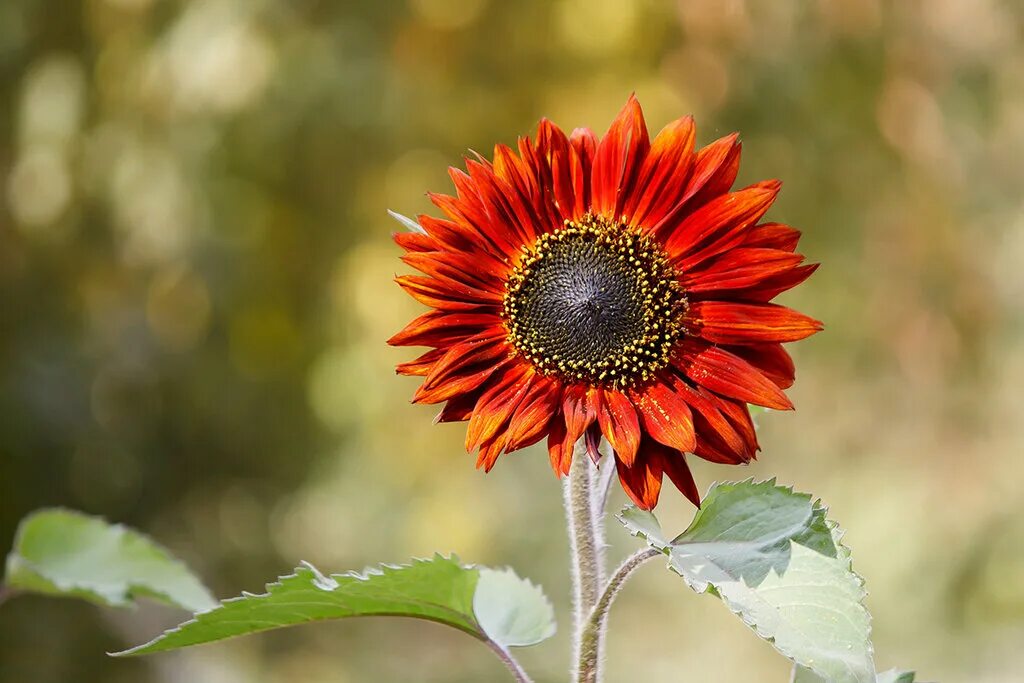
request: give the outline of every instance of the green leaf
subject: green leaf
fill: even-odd
[[[541,642],[555,634],[554,608],[539,587],[526,580],[520,578],[510,569],[499,570],[479,568],[479,577],[473,599],[473,611],[482,630],[493,641],[505,647],[528,646]]]
[[[914,683],[915,679],[915,672],[894,669],[876,674],[875,683]],[[794,668],[791,683],[828,683],[825,679],[803,667],[796,665]]]
[[[770,641],[784,655],[833,683],[874,683],[875,677],[870,639],[870,618],[863,604],[863,582],[851,569],[849,551],[840,544],[841,530],[825,518],[825,510],[809,496],[776,485],[774,480],[759,483],[743,482],[713,485],[687,530],[669,542],[652,514],[630,507],[618,516],[627,529],[670,557],[669,565],[694,591],[715,593],[760,636]]]
[[[460,565],[458,559],[437,555],[429,560],[416,560],[406,566],[384,566],[361,573],[350,573],[325,576],[310,564],[297,568],[295,573],[267,586],[267,593],[259,595],[247,594],[226,600],[214,609],[196,615],[194,619],[166,632],[150,642],[117,654],[132,655],[160,652],[283,627],[323,620],[365,616],[405,616],[442,623],[503,647],[534,644],[554,633],[553,610],[541,591],[508,570],[499,571]]]
[[[388,210],[388,214],[405,227],[408,231],[422,234],[426,234],[426,231],[414,220],[401,214],[391,210]]]
[[[14,547],[7,558],[5,583],[13,590],[82,598],[100,604],[123,607],[131,604],[136,597],[145,596],[192,611],[207,609],[215,604],[213,597],[185,566],[143,534],[119,525],[112,525],[99,518],[64,509],[44,509],[31,514],[22,521],[17,531]]]

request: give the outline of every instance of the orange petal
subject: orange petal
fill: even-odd
[[[632,225],[655,226],[679,204],[686,189],[690,171],[694,161],[693,149],[695,134],[695,127],[692,117],[688,116],[679,119],[665,127],[655,138],[640,170],[635,185],[635,192],[631,193],[622,212]]]
[[[507,451],[511,452],[538,442],[549,430],[549,423],[555,421],[564,423],[557,411],[561,396],[561,387],[558,382],[544,378],[537,378],[530,391],[520,403],[509,422]]]
[[[573,452],[573,441],[566,445],[564,420],[557,416],[551,421],[547,444],[552,468],[558,477],[567,475],[570,469]]]
[[[431,349],[412,361],[401,363],[396,366],[396,373],[400,375],[415,376],[425,376],[433,366],[447,351],[447,349]]]
[[[615,218],[620,214],[626,198],[629,194],[636,176],[650,147],[648,135],[641,108],[635,96],[631,95],[598,146],[591,175],[592,181],[592,193],[591,204],[595,213]]]
[[[789,410],[793,408],[792,404],[779,387],[748,362],[720,347],[688,341],[683,344],[680,365],[687,376],[699,385],[724,396],[778,410]]]
[[[803,256],[782,250],[761,248],[738,247],[730,249],[711,261],[702,264],[695,270],[684,270],[684,274],[680,281],[689,295],[725,290],[732,290],[753,287],[770,278],[789,271],[803,261]]]
[[[620,391],[609,389],[598,389],[597,413],[598,421],[602,432],[620,460],[628,467],[633,464],[640,442],[640,426],[636,411],[629,399]]]
[[[743,246],[747,247],[768,248],[791,252],[795,251],[801,235],[800,231],[782,223],[765,223],[752,227],[744,237]]]
[[[529,390],[536,375],[532,368],[522,363],[515,363],[501,380],[481,395],[467,426],[466,448],[470,453],[485,442],[490,440],[506,427],[511,416]]]
[[[562,407],[566,429],[564,440],[568,448],[572,448],[576,441],[581,438],[587,429],[597,418],[597,399],[596,390],[582,384],[574,384],[565,389]]]
[[[569,140],[571,152],[570,157],[570,173],[574,187],[575,203],[573,210],[573,219],[581,217],[591,209],[591,199],[592,195],[591,178],[593,162],[598,143],[597,138],[593,131],[588,128],[578,128],[573,130]]]
[[[730,190],[737,175],[740,161],[741,147],[737,133],[733,133],[717,140],[698,151],[688,191],[688,204],[692,207],[697,207]]]
[[[714,343],[731,344],[741,344],[796,341],[810,336],[823,329],[821,322],[788,308],[772,304],[747,304],[718,301],[698,301],[690,304],[687,314],[685,324],[690,333]]]
[[[650,448],[658,447],[656,443],[650,440],[645,440],[643,449],[638,455],[632,466],[628,466],[621,460],[616,457],[616,468],[623,489],[638,507],[644,510],[650,510],[654,508],[658,501],[662,483],[662,474],[660,458],[649,456]]]
[[[500,316],[494,313],[481,313],[445,312],[433,310],[425,313],[413,320],[400,332],[390,338],[387,343],[393,346],[445,346],[462,339],[482,332],[488,329],[497,329],[502,323]]]
[[[781,344],[762,344],[746,346],[735,346],[729,347],[729,351],[749,362],[782,389],[786,389],[793,385],[795,377],[795,365],[791,357]]]
[[[696,506],[700,508],[700,494],[683,452],[669,452],[663,454],[661,459],[662,469],[681,493]]]
[[[657,441],[680,451],[692,451],[696,444],[696,437],[690,408],[682,397],[661,381],[655,381],[644,389],[631,393],[645,430]]]
[[[753,456],[746,441],[729,420],[720,410],[717,403],[706,393],[691,387],[681,378],[676,378],[673,382],[673,386],[678,394],[684,398],[691,408],[697,440],[694,453],[713,462],[732,464],[739,464],[749,461]]]
[[[718,196],[692,213],[675,228],[667,238],[665,249],[672,258],[681,261],[686,260],[684,271],[692,267],[696,263],[722,251],[711,252],[706,248],[717,242],[721,245],[721,238],[728,237],[737,242],[742,238],[743,232],[761,218],[775,200],[778,191],[761,188],[749,188]]]
[[[496,312],[504,297],[500,294],[476,289],[461,283],[448,283],[429,276],[406,275],[394,278],[401,288],[420,303],[440,310],[459,311],[493,308]]]

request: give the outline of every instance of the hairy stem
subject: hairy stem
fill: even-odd
[[[626,559],[611,577],[590,614],[580,636],[579,655],[583,657],[592,652],[599,656],[602,649],[608,613],[615,598],[632,572],[649,560],[662,554],[656,550],[648,548],[637,552]],[[600,661],[593,666],[595,673],[593,678],[580,678],[579,682],[597,683],[597,669]],[[590,668],[589,663],[581,661],[577,666],[581,672]]]
[[[595,523],[595,516],[591,498],[592,473],[595,468],[587,455],[581,439],[576,445],[568,478],[564,488],[564,496],[569,532],[572,567],[574,610],[574,661],[578,668],[572,673],[576,681],[597,682],[601,654],[597,649],[583,653],[583,632],[587,620],[598,601],[601,582],[601,552],[604,540],[600,537],[601,526]]]
[[[519,663],[508,650],[497,643],[488,639],[486,642],[488,646],[498,657],[503,662],[513,675],[517,683],[534,683]]]

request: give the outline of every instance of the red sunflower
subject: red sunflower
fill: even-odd
[[[467,171],[449,169],[458,196],[428,195],[447,218],[418,217],[423,231],[395,234],[405,263],[424,274],[397,277],[400,286],[430,309],[389,340],[391,345],[431,347],[420,358],[397,366],[398,373],[425,377],[412,401],[444,404],[438,421],[468,421],[466,448],[479,451],[477,465],[489,471],[500,456],[546,439],[552,465],[559,476],[569,471],[574,443],[582,437],[596,462],[601,435],[610,443],[622,487],[640,508],[655,507],[664,474],[697,506],[700,497],[684,455],[688,452],[717,463],[746,464],[759,449],[747,404],[785,410],[793,407],[783,391],[794,382],[794,365],[781,343],[803,339],[822,329],[820,322],[769,300],[804,281],[818,267],[794,252],[801,233],[787,225],[761,221],[781,187],[774,179],[731,192],[741,155],[736,134],[694,151],[694,123],[689,116],[669,124],[650,142],[639,102],[632,96],[602,139],[586,128],[568,135],[546,119],[540,122],[535,140],[519,138],[518,152],[502,144],[495,147],[493,163],[479,156],[466,160]]]

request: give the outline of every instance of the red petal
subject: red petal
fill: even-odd
[[[624,209],[624,216],[633,225],[655,226],[678,205],[687,187],[687,181],[694,159],[693,152],[695,129],[692,117],[687,116],[679,119],[665,127],[655,138],[640,170],[635,186],[636,191],[630,194]]]
[[[673,384],[676,390],[693,409],[692,413],[697,440],[696,447],[693,452],[699,456],[713,462],[732,464],[740,464],[748,461],[754,456],[748,450],[746,441],[719,408],[717,403],[710,396],[687,385],[683,379],[679,378]]]
[[[782,389],[787,389],[794,383],[795,375],[795,366],[791,357],[781,344],[761,344],[749,346],[738,346],[728,347],[731,352],[747,361]]]
[[[453,221],[433,217],[422,213],[417,219],[420,224],[441,246],[433,253],[439,254],[453,251],[459,253],[467,255],[477,261],[479,266],[497,270],[506,266],[503,260],[506,256],[503,252],[496,250],[489,241],[481,238],[475,230]],[[442,195],[435,195],[438,199]]]
[[[740,247],[731,249],[695,270],[686,271],[680,280],[688,294],[692,294],[752,287],[769,278],[788,271],[801,263],[804,258],[800,255],[774,249]]]
[[[520,245],[532,243],[538,234],[536,228],[540,222],[532,196],[531,187],[536,184],[529,170],[518,156],[507,145],[497,145],[494,152],[495,158],[493,166],[484,162],[467,160],[467,169],[478,187],[481,204],[487,218],[487,229],[494,234],[503,232]]]
[[[690,409],[685,400],[672,389],[661,381],[656,381],[644,389],[630,393],[647,433],[657,441],[680,451],[692,451],[696,444],[696,438]]]
[[[478,289],[503,295],[505,287],[504,276],[509,267],[495,269],[484,267],[473,255],[457,252],[413,252],[402,255],[401,260],[412,267],[449,285],[454,288]]]
[[[597,465],[601,458],[600,446],[601,438],[601,431],[598,425],[591,425],[586,431],[584,435],[584,443],[586,452],[594,464]]]
[[[501,329],[486,331],[478,335],[468,338],[449,348],[445,354],[434,366],[424,380],[423,388],[428,389],[440,386],[450,379],[471,374],[487,367],[493,368],[500,357],[509,355],[509,348]]]
[[[448,400],[457,396],[467,394],[480,388],[493,377],[501,378],[515,363],[514,358],[505,358],[499,362],[479,364],[458,374],[432,386],[420,386],[411,398],[413,403],[433,404]]]
[[[482,394],[467,426],[466,449],[471,452],[503,431],[514,411],[531,387],[535,374],[532,368],[522,363],[513,365],[501,380]]]
[[[495,329],[502,325],[500,315],[487,313],[452,313],[432,310],[416,318],[401,331],[389,339],[387,343],[393,346],[446,346],[489,329]]]
[[[502,303],[503,295],[469,287],[462,284],[452,284],[427,276],[406,275],[395,278],[399,286],[419,302],[434,308],[452,311],[466,311],[484,308],[495,308]]]
[[[557,411],[562,394],[560,382],[544,378],[538,378],[529,392],[518,406],[509,423],[507,451],[511,452],[538,442],[548,431],[549,422],[563,422]]]
[[[597,418],[602,432],[620,460],[627,466],[631,466],[635,459],[640,440],[640,427],[635,408],[626,396],[618,390],[598,389]]]
[[[692,213],[672,232],[665,244],[666,250],[671,257],[681,262],[684,272],[701,261],[722,251],[742,238],[743,231],[760,219],[775,200],[777,192],[761,188],[748,188],[736,192],[718,196]]]
[[[535,152],[542,162],[541,169],[545,177],[541,179],[542,187],[550,189],[553,201],[562,219],[573,220],[578,217],[575,211],[576,202],[572,169],[572,162],[580,163],[570,156],[576,153],[571,150],[568,138],[563,131],[547,119],[542,119],[538,127]]]
[[[566,432],[564,421],[557,416],[550,422],[550,430],[547,443],[552,468],[558,477],[568,474],[570,468],[574,445],[571,440],[567,445],[565,436]]]
[[[733,133],[714,142],[698,151],[688,193],[690,207],[697,207],[730,190],[735,180],[739,167],[741,148],[737,133]]]
[[[756,456],[756,452],[760,449],[757,439],[756,431],[746,403],[733,400],[707,391],[709,397],[719,408],[724,416],[725,415],[744,441],[746,449],[752,458]]]
[[[581,384],[574,384],[565,389],[562,408],[566,429],[564,439],[566,447],[571,449],[577,440],[582,437],[588,427],[597,420],[597,399],[596,390]]]
[[[686,341],[683,346],[680,365],[687,376],[699,385],[724,396],[778,410],[792,410],[792,404],[779,387],[745,360],[719,347],[692,341]]]
[[[435,419],[435,423],[443,423],[464,421],[469,419],[482,391],[474,391],[472,392],[452,397],[447,402]]]
[[[569,140],[571,148],[570,170],[575,194],[574,219],[581,217],[590,210],[592,197],[591,178],[593,162],[597,147],[598,141],[593,131],[587,128],[576,128],[572,133]]]
[[[803,339],[823,329],[822,323],[792,309],[772,304],[746,304],[716,301],[700,301],[691,303],[688,310],[685,325],[691,334],[715,343],[732,344],[746,344],[768,342],[785,342]]]
[[[480,445],[476,466],[478,469],[482,468],[486,473],[492,469],[498,458],[505,450],[508,439],[508,435],[504,432],[500,432],[486,440]]]
[[[800,284],[812,275],[821,264],[810,264],[796,267],[790,270],[767,279],[750,288],[734,292],[734,298],[755,301],[768,302],[776,296]]]
[[[662,483],[661,454],[660,450],[664,447],[649,439],[645,439],[643,445],[631,467],[616,457],[616,468],[623,489],[638,507],[645,510],[651,510],[657,505]]]
[[[427,234],[406,231],[393,233],[392,238],[395,243],[407,251],[413,251],[426,252],[438,250],[441,246],[436,239]]]
[[[671,451],[662,455],[661,462],[663,471],[670,479],[679,491],[696,506],[700,508],[700,494],[684,454],[680,452]]]
[[[594,160],[592,175],[592,207],[595,213],[611,217],[618,217],[633,185],[636,176],[650,147],[647,130],[639,103],[632,94],[599,144]]]
[[[401,363],[396,366],[396,373],[400,375],[415,376],[424,376],[429,373],[435,362],[441,358],[447,351],[447,349],[431,349],[414,360]]]
[[[472,236],[474,242],[478,243],[477,249],[483,249],[500,259],[514,256],[518,251],[521,241],[511,234],[508,225],[492,225],[472,180],[467,174],[452,167],[450,173],[459,193],[458,197],[428,192],[428,198],[451,219]]]
[[[753,227],[746,234],[742,244],[746,247],[768,248],[791,252],[795,250],[801,235],[800,231],[780,223],[765,223]]]

